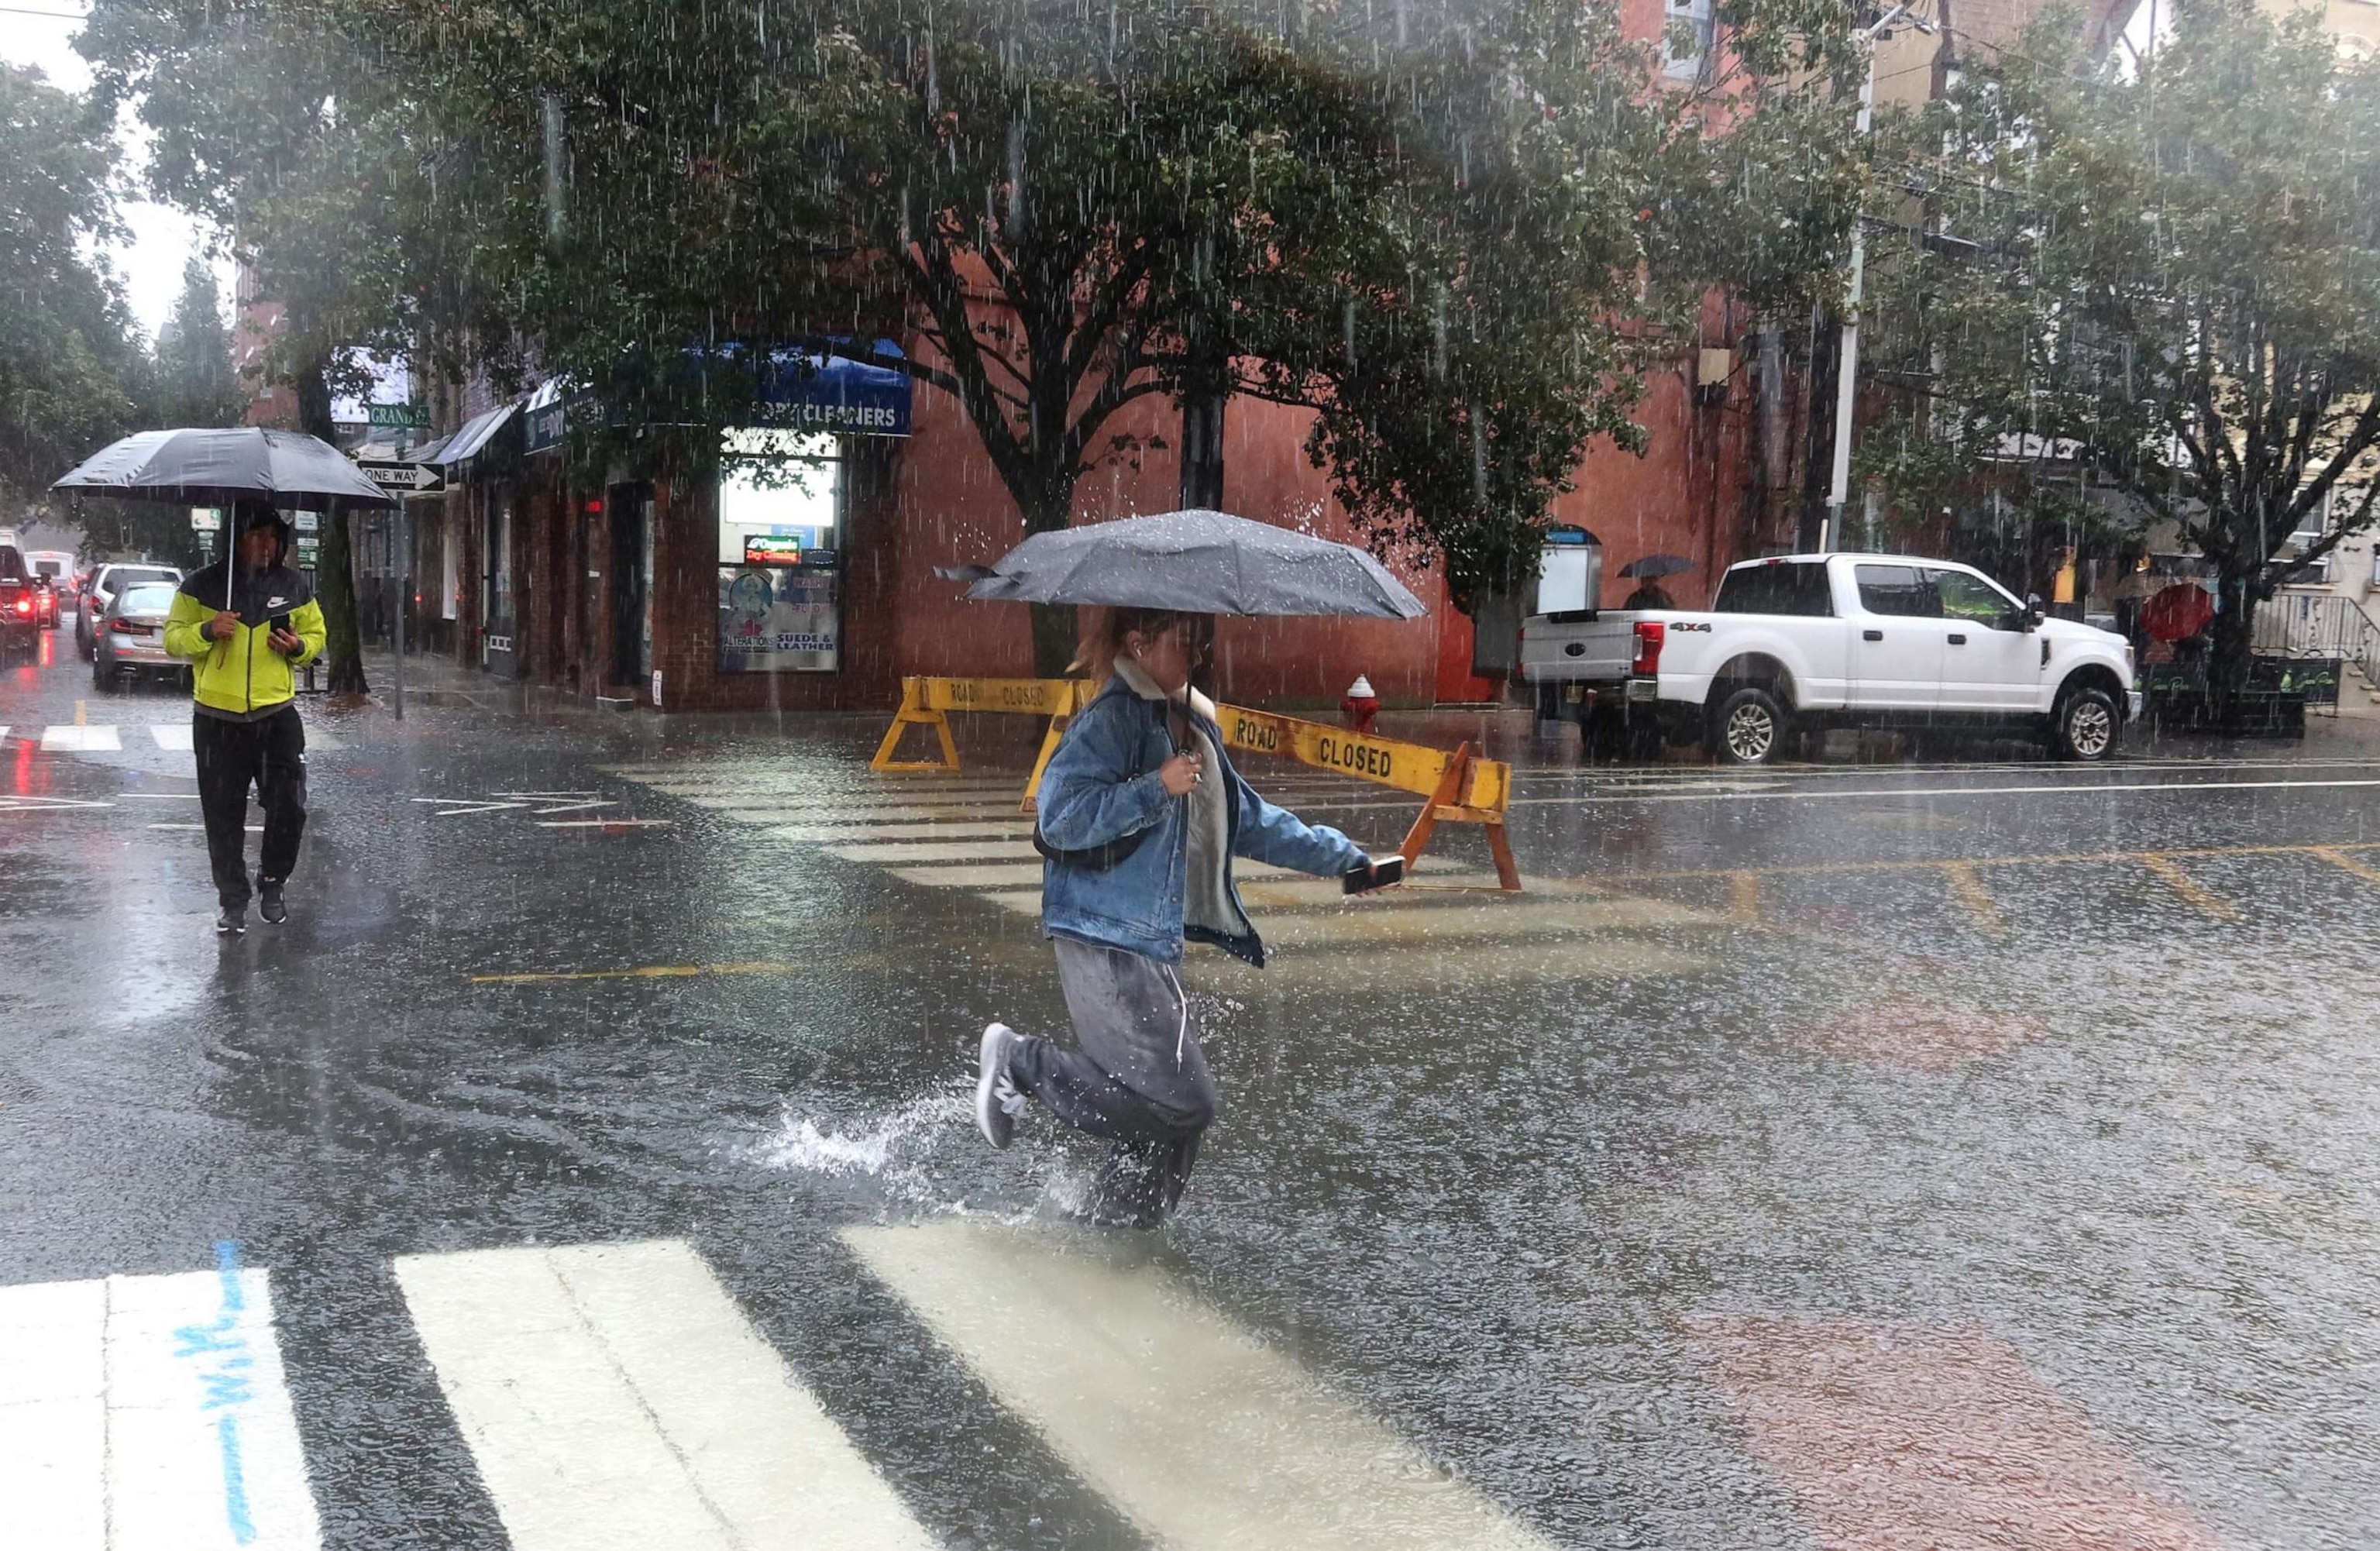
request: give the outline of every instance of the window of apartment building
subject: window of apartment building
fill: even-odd
[[[1670,33],[1669,45],[1670,53],[1662,69],[1665,79],[1674,81],[1694,81],[1702,79],[1715,42],[1714,0],[1667,0],[1665,10]]]
[[[844,472],[836,436],[779,430],[746,429],[727,431],[719,486],[717,667],[722,673],[832,672],[839,668],[841,627],[841,526]]]

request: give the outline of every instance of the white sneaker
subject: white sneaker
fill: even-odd
[[[1023,1109],[1026,1097],[1016,1086],[1007,1069],[1007,1055],[1019,1036],[1005,1024],[996,1022],[988,1024],[981,1037],[976,1109],[979,1129],[995,1148],[1006,1148],[1013,1139],[1016,1115]]]

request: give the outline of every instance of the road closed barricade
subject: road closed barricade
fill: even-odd
[[[1027,806],[1069,718],[1088,700],[1094,687],[1086,682],[1067,679],[957,678],[923,676],[904,678],[903,701],[870,765],[877,771],[958,770],[961,763],[946,718],[953,712],[985,712],[1048,716],[1050,720],[1026,792]],[[904,735],[912,727],[931,728],[940,742],[940,759],[901,760],[894,757]]]
[[[1505,821],[1511,793],[1511,769],[1506,762],[1480,757],[1467,740],[1452,751],[1378,737],[1274,713],[1220,705],[1217,710],[1225,743],[1233,750],[1271,755],[1423,796],[1425,805],[1398,850],[1411,868],[1440,822],[1475,823],[1485,827],[1501,888],[1518,892],[1522,883],[1510,847]]]

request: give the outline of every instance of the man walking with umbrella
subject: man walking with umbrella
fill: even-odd
[[[322,653],[326,635],[323,616],[301,574],[286,563],[290,528],[275,509],[261,500],[237,503],[232,544],[225,559],[188,578],[177,593],[163,637],[167,653],[193,663],[193,744],[205,832],[219,905],[218,934],[244,934],[250,888],[243,854],[249,788],[255,785],[265,818],[260,869],[254,883],[261,918],[277,927],[288,919],[283,889],[296,864],[306,818],[305,734],[295,703],[296,670]]]

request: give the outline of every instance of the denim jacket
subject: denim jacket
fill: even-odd
[[[1052,858],[1045,861],[1042,912],[1045,933],[1125,950],[1169,964],[1181,962],[1185,939],[1211,944],[1261,967],[1264,948],[1235,891],[1230,862],[1234,854],[1318,876],[1339,876],[1367,865],[1367,854],[1337,830],[1307,824],[1258,796],[1229,763],[1210,704],[1199,696],[1170,703],[1135,666],[1126,661],[1093,702],[1073,720],[1047,767],[1038,795],[1039,830],[1050,848],[1083,852],[1147,830],[1139,846],[1111,866],[1098,869]],[[1203,877],[1193,876],[1190,799],[1168,797],[1158,768],[1175,752],[1173,726],[1185,726],[1205,759],[1205,782],[1220,783],[1226,838]]]

